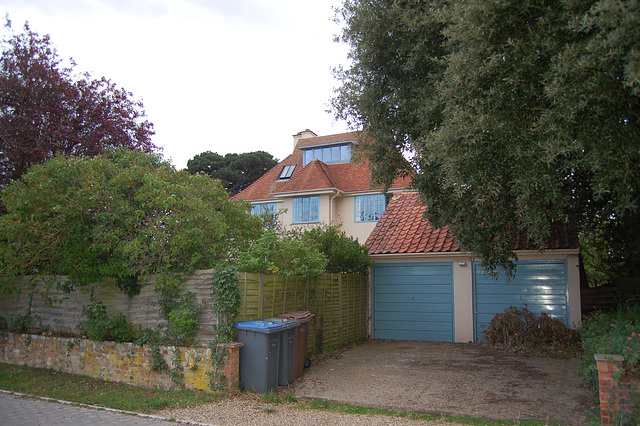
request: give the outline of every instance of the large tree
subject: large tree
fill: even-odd
[[[153,126],[146,118],[142,102],[133,99],[132,94],[117,86],[106,78],[93,79],[87,74],[74,71],[75,64],[71,59],[67,64],[59,57],[48,36],[41,36],[25,24],[23,34],[14,34],[7,19],[0,61],[0,188],[19,178],[33,165],[42,163],[56,154],[90,156],[101,154],[106,147],[121,146],[149,153],[158,149],[152,144]]]
[[[640,223],[640,4],[639,0],[457,0],[346,0],[337,15],[345,24],[341,39],[350,46],[351,66],[336,71],[341,84],[332,102],[336,115],[367,131],[371,138],[365,147],[378,181],[388,183],[399,173],[415,173],[414,184],[429,207],[427,215],[436,226],[450,225],[460,245],[479,254],[487,266],[508,265],[513,255],[508,237],[515,231],[526,232],[542,249],[556,225],[588,234],[594,231],[623,247],[626,274],[640,276],[640,234],[629,231]]]
[[[91,158],[58,155],[41,165],[32,167],[21,179],[13,182],[2,191],[2,200],[6,205],[8,213],[0,217],[0,279],[0,290],[16,276],[38,275],[68,276],[73,284],[81,285],[96,282],[106,277],[114,277],[125,287],[142,275],[184,273],[196,269],[211,269],[217,262],[229,260],[261,233],[262,221],[249,213],[247,204],[241,201],[232,202],[219,183],[203,175],[191,175],[184,171],[177,171],[156,154],[146,154],[120,147]]]
[[[187,171],[193,174],[200,173],[204,173],[215,179],[220,179],[224,188],[232,195],[237,194],[258,179],[278,163],[269,153],[262,151],[258,151],[238,154],[234,153],[229,153],[223,156],[211,151],[207,151],[197,155],[188,161],[187,166]]]

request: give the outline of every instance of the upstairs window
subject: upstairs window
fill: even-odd
[[[304,161],[303,166],[305,166],[315,158],[327,164],[334,164],[347,163],[351,161],[351,143],[346,144],[313,148],[304,149]]]
[[[267,203],[253,204],[251,208],[251,214],[256,215],[260,215],[268,213],[269,214],[274,214],[276,211],[276,204],[275,202],[273,203]]]
[[[293,223],[311,223],[319,221],[319,196],[310,196],[308,197],[297,197],[293,198]]]
[[[387,204],[390,198],[383,194],[370,194],[368,195],[355,196],[354,202],[355,210],[355,222],[374,222],[378,221],[384,212]]]
[[[296,165],[285,165],[282,170],[278,178],[279,180],[283,180],[290,179],[295,169]]]

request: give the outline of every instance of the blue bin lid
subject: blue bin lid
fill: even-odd
[[[276,321],[266,320],[254,320],[252,321],[244,321],[236,323],[235,325],[237,329],[246,330],[253,330],[265,332],[277,331],[284,328],[282,324]]]
[[[292,319],[278,318],[270,318],[265,321],[272,321],[276,322],[280,324],[286,328],[289,329],[298,327],[301,324],[297,321]]]

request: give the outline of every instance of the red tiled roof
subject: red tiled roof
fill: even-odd
[[[340,134],[299,139],[293,153],[247,188],[233,197],[233,199],[242,198],[249,201],[273,198],[280,193],[329,189],[337,189],[344,192],[352,192],[382,189],[382,186],[371,187],[370,182],[371,175],[368,164],[364,161],[339,164],[326,164],[315,159],[303,167],[303,153],[301,147],[320,145],[351,141],[358,141],[361,132],[349,132]],[[288,165],[296,165],[293,175],[287,180],[278,180],[281,170]],[[406,188],[410,186],[410,178],[400,178],[395,181],[391,188]]]
[[[303,168],[296,166],[296,169],[290,179],[281,183],[276,187],[274,192],[283,192],[304,191],[317,190],[331,188],[337,188],[337,185],[332,176],[326,164],[314,158],[312,161]]]
[[[323,145],[342,142],[351,141],[359,141],[361,137],[361,132],[355,131],[354,132],[350,132],[331,135],[313,137],[309,138],[305,138],[299,139],[297,143],[296,148],[300,148],[318,145]]]
[[[451,232],[447,226],[441,229],[433,228],[424,215],[426,207],[421,201],[417,192],[410,192],[394,196],[384,213],[365,243],[369,248],[369,254],[416,253],[449,252],[460,252],[460,248],[456,243]],[[578,249],[577,235],[568,232],[560,226],[553,226],[551,237],[547,241],[547,249]],[[516,232],[512,237],[512,250],[535,250],[539,248],[522,232]]]
[[[393,198],[365,243],[369,248],[369,254],[410,253],[449,252],[459,252],[460,248],[454,241],[450,231],[447,227],[440,229],[433,228],[429,222],[424,218],[426,207],[421,202],[416,192],[402,194]]]

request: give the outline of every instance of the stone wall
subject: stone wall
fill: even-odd
[[[6,338],[0,339],[0,363],[52,369],[58,371],[87,376],[143,387],[170,390],[178,387],[170,371],[162,373],[151,371],[150,347],[138,346],[130,343],[98,342],[82,339],[62,338],[39,335],[17,334],[9,334]],[[160,350],[170,369],[174,369],[175,352],[180,351],[179,359],[183,369],[174,371],[184,373],[184,386],[188,389],[210,391],[208,373],[213,371],[210,359],[210,349],[205,347],[184,348],[180,347],[161,347]],[[223,367],[227,379],[226,390],[230,392],[239,388],[239,354],[241,343],[225,344],[228,355]]]
[[[619,355],[599,354],[595,354],[598,369],[599,389],[601,424],[620,424],[620,418],[627,416],[640,409],[640,381],[635,376],[629,372],[623,373],[624,357]]]

